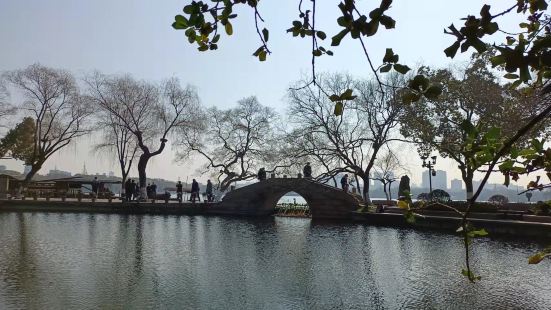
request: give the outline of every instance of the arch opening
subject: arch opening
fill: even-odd
[[[277,201],[276,205],[274,209],[273,215],[277,216],[288,217],[304,217],[309,218],[311,217],[310,206],[305,198],[296,192],[291,191],[281,195],[281,196]]]

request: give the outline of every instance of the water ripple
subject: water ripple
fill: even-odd
[[[483,276],[482,282],[472,285],[459,275],[464,256],[460,238],[451,234],[376,227],[361,224],[321,223],[295,218],[244,219],[212,217],[56,214],[35,213],[0,213],[0,309],[77,309],[161,308],[178,309],[466,309],[550,309],[551,305],[549,261],[533,267],[526,264],[527,257],[543,245],[538,243],[503,239],[479,239],[471,246],[475,271]]]

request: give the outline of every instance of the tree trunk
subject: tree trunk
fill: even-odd
[[[389,196],[387,190],[387,183],[383,182],[382,181],[383,186],[384,194],[385,192],[385,197],[387,201],[389,200]]]
[[[365,202],[369,205],[373,204],[372,203],[372,202],[369,195],[369,189],[370,185],[369,183],[370,181],[368,176],[361,177],[364,184],[363,189],[363,197]]]
[[[356,193],[360,194],[360,190],[359,179],[357,174],[354,174],[354,176],[356,187]]]
[[[463,180],[466,188],[466,200],[468,200],[472,197],[474,193],[473,188],[473,172],[468,169],[461,169],[462,177]]]
[[[121,189],[120,194],[120,198],[122,198],[124,193],[124,197],[126,197],[126,194],[125,185],[128,174],[126,170],[125,169],[125,165],[124,161],[120,160],[119,162],[120,164],[122,179]]]
[[[21,182],[16,195],[17,197],[21,197],[22,194],[24,190],[28,185],[32,179],[38,172],[41,169],[43,162],[41,163],[36,163],[31,166],[31,169],[25,177],[25,179]]]
[[[151,156],[150,154],[142,153],[139,158],[138,165],[139,182],[140,192],[140,199],[147,199],[147,190],[146,192],[147,181],[146,170],[147,164]]]

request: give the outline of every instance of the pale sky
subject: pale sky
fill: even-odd
[[[176,75],[182,82],[197,86],[202,103],[207,106],[232,107],[240,98],[256,95],[261,103],[284,113],[286,109],[284,95],[290,83],[300,78],[301,74],[310,71],[309,40],[294,38],[285,31],[298,16],[297,7],[298,0],[265,0],[260,2],[259,9],[270,32],[269,46],[273,53],[264,64],[251,55],[260,44],[254,28],[254,18],[251,10],[238,10],[239,16],[234,24],[234,36],[222,37],[217,51],[202,53],[188,43],[183,31],[173,30],[171,26],[175,15],[180,13],[189,0],[76,0],[0,0],[0,71],[24,68],[33,63],[70,70],[78,77],[95,70],[110,74],[129,73],[137,78],[158,81]],[[400,57],[400,62],[411,67],[421,64],[444,67],[450,65],[442,50],[453,43],[453,37],[443,34],[443,29],[453,23],[458,26],[462,24],[459,19],[469,14],[478,14],[482,3],[474,0],[452,1],[410,0],[396,1],[388,12],[396,21],[396,29],[388,31],[381,27],[377,36],[367,39],[367,46],[376,65],[380,64],[386,47],[391,47]],[[54,156],[45,165],[42,174],[55,167],[75,173],[81,171],[85,162],[89,173],[113,171],[120,176],[118,169],[106,154],[99,155],[89,152],[94,138],[86,138]],[[347,72],[358,77],[369,77],[370,71],[358,41],[347,38],[336,48],[331,48],[336,56],[317,58],[317,70]],[[197,176],[194,165],[173,163],[174,154],[169,149],[152,161],[147,176],[173,179]],[[338,32],[336,5],[339,1],[318,1],[317,25],[329,35],[323,45],[330,48],[330,38]],[[420,161],[414,147],[402,153],[411,171],[413,183],[421,183]],[[436,168],[448,170],[448,179],[460,177],[453,163],[440,159]],[[516,2],[511,1],[484,1],[492,4],[492,14]],[[367,15],[380,1],[358,1]],[[0,164],[6,165],[11,169],[22,171],[22,165],[12,160],[0,160]],[[453,61],[464,62],[469,56],[463,53]],[[508,19],[502,26],[513,22]]]

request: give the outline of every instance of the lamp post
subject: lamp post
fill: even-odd
[[[430,169],[429,170],[429,195],[432,191],[432,176],[434,176],[436,175],[436,171],[433,169],[435,164],[436,164],[436,160],[437,156],[432,156],[430,159],[432,160],[429,160],[428,156],[421,156],[421,158],[423,161],[422,167]]]

